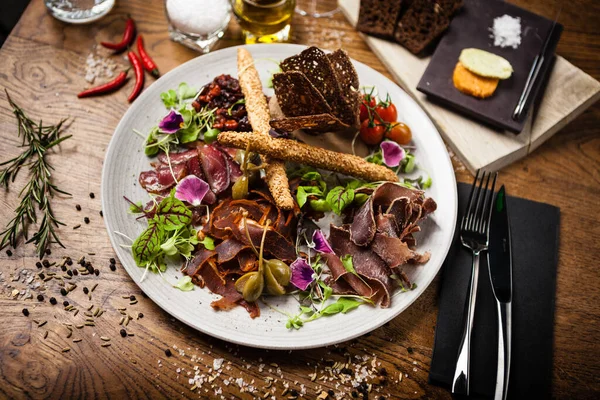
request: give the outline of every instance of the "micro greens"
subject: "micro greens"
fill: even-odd
[[[184,292],[193,290],[194,289],[194,285],[190,276],[185,276],[181,278],[180,278],[177,283],[172,286]]]

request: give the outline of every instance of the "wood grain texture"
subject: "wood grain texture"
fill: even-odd
[[[122,0],[109,16],[89,26],[68,26],[48,16],[41,1],[33,1],[0,52],[0,85],[34,117],[51,122],[68,115],[74,118],[67,132],[73,135],[53,157],[56,183],[71,192],[74,197],[55,200],[57,217],[68,224],[60,230],[67,250],[54,246],[48,260],[59,261],[64,254],[76,259],[85,254],[99,271],[99,276],[79,276],[73,280],[79,287],[67,296],[69,302],[81,310],[77,316],[63,310],[57,279],[45,283],[45,301],[29,300],[15,300],[9,297],[14,288],[26,288],[26,284],[11,279],[24,270],[38,273],[33,246],[20,246],[11,257],[0,252],[0,306],[0,398],[168,398],[185,397],[218,398],[208,382],[192,393],[188,381],[196,366],[202,374],[208,374],[215,358],[225,358],[222,375],[215,380],[226,398],[249,399],[255,396],[240,390],[233,380],[239,377],[261,388],[267,375],[276,378],[277,399],[281,397],[284,381],[297,390],[306,385],[306,398],[315,398],[319,385],[342,393],[351,387],[330,382],[311,382],[309,375],[324,368],[327,359],[346,362],[349,356],[375,357],[389,373],[388,382],[379,393],[387,398],[450,398],[448,392],[427,383],[437,311],[438,278],[413,305],[398,318],[369,335],[334,348],[289,353],[258,350],[234,346],[193,331],[172,318],[146,299],[120,266],[112,273],[108,259],[114,256],[100,216],[100,173],[105,150],[113,131],[127,107],[126,96],[132,84],[110,96],[77,101],[75,94],[85,86],[85,59],[99,40],[118,38],[128,12],[136,19],[149,50],[163,73],[197,55],[168,39],[162,1]],[[527,157],[501,171],[500,177],[510,194],[562,207],[556,312],[553,398],[595,398],[600,390],[600,347],[600,301],[597,256],[600,252],[598,210],[600,194],[600,106],[591,107]],[[598,3],[591,0],[575,0],[564,4],[562,22],[566,27],[557,52],[596,79],[600,79],[599,33],[597,25]],[[332,49],[343,46],[353,58],[391,76],[341,14],[331,19],[316,20],[295,15],[293,41]],[[4,95],[0,92],[0,161],[18,153],[15,123]],[[24,183],[25,173],[19,177],[9,192],[0,193],[0,226],[6,225],[17,202],[17,192]],[[96,321],[96,327],[74,328],[71,339],[63,322],[78,324],[85,322],[84,310],[92,303],[106,311]],[[544,0],[522,1],[517,3],[550,18],[555,14]],[[120,338],[119,309],[124,306],[134,318],[126,330],[136,336]],[[240,43],[240,32],[234,21],[220,47]],[[459,162],[454,160],[458,180],[469,181],[471,176]],[[90,301],[81,289],[98,283]],[[111,337],[111,347],[102,348],[100,336]],[[134,294],[139,301],[134,305],[121,297]],[[60,304],[49,305],[48,296],[55,296]],[[32,314],[27,318],[20,312],[25,306]],[[32,319],[49,322],[39,328]],[[171,348],[173,357],[166,357],[164,349]],[[185,356],[172,348],[173,344],[184,350]],[[43,269],[63,274],[58,267]],[[89,226],[83,222],[84,215],[91,219]],[[72,348],[67,354],[60,351],[66,346]],[[139,311],[145,316],[135,320]],[[404,377],[397,383],[399,371]]]

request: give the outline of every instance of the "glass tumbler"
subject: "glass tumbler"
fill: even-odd
[[[113,7],[115,3],[115,0],[44,0],[45,4],[52,16],[64,22],[78,24],[83,24],[95,21],[107,14]]]
[[[234,14],[242,29],[245,39],[245,44],[261,43],[284,42],[289,40],[291,28],[291,22],[296,3],[296,0],[231,0],[231,4],[233,9]]]
[[[203,54],[209,52],[216,43],[223,35],[230,20],[230,7],[229,0],[165,0],[165,6],[169,27],[170,38],[175,41],[200,52]]]

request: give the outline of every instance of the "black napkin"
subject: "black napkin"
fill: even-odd
[[[552,362],[556,275],[558,254],[560,210],[554,206],[509,196],[507,202],[511,225],[513,260],[512,355],[508,399],[539,399],[550,398],[552,374]],[[471,252],[460,244],[458,226],[455,238],[443,268],[433,355],[429,379],[430,383],[451,388],[462,330],[472,258]],[[491,288],[487,263],[487,255],[481,255],[479,282],[472,340],[470,391],[473,398],[493,398],[495,385],[497,356],[497,320],[495,300]],[[459,224],[468,200],[470,185],[458,184]]]

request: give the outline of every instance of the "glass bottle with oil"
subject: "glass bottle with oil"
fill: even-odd
[[[258,43],[284,42],[288,40],[290,36],[290,25],[296,4],[296,0],[231,0],[232,9],[242,29],[247,44]]]

